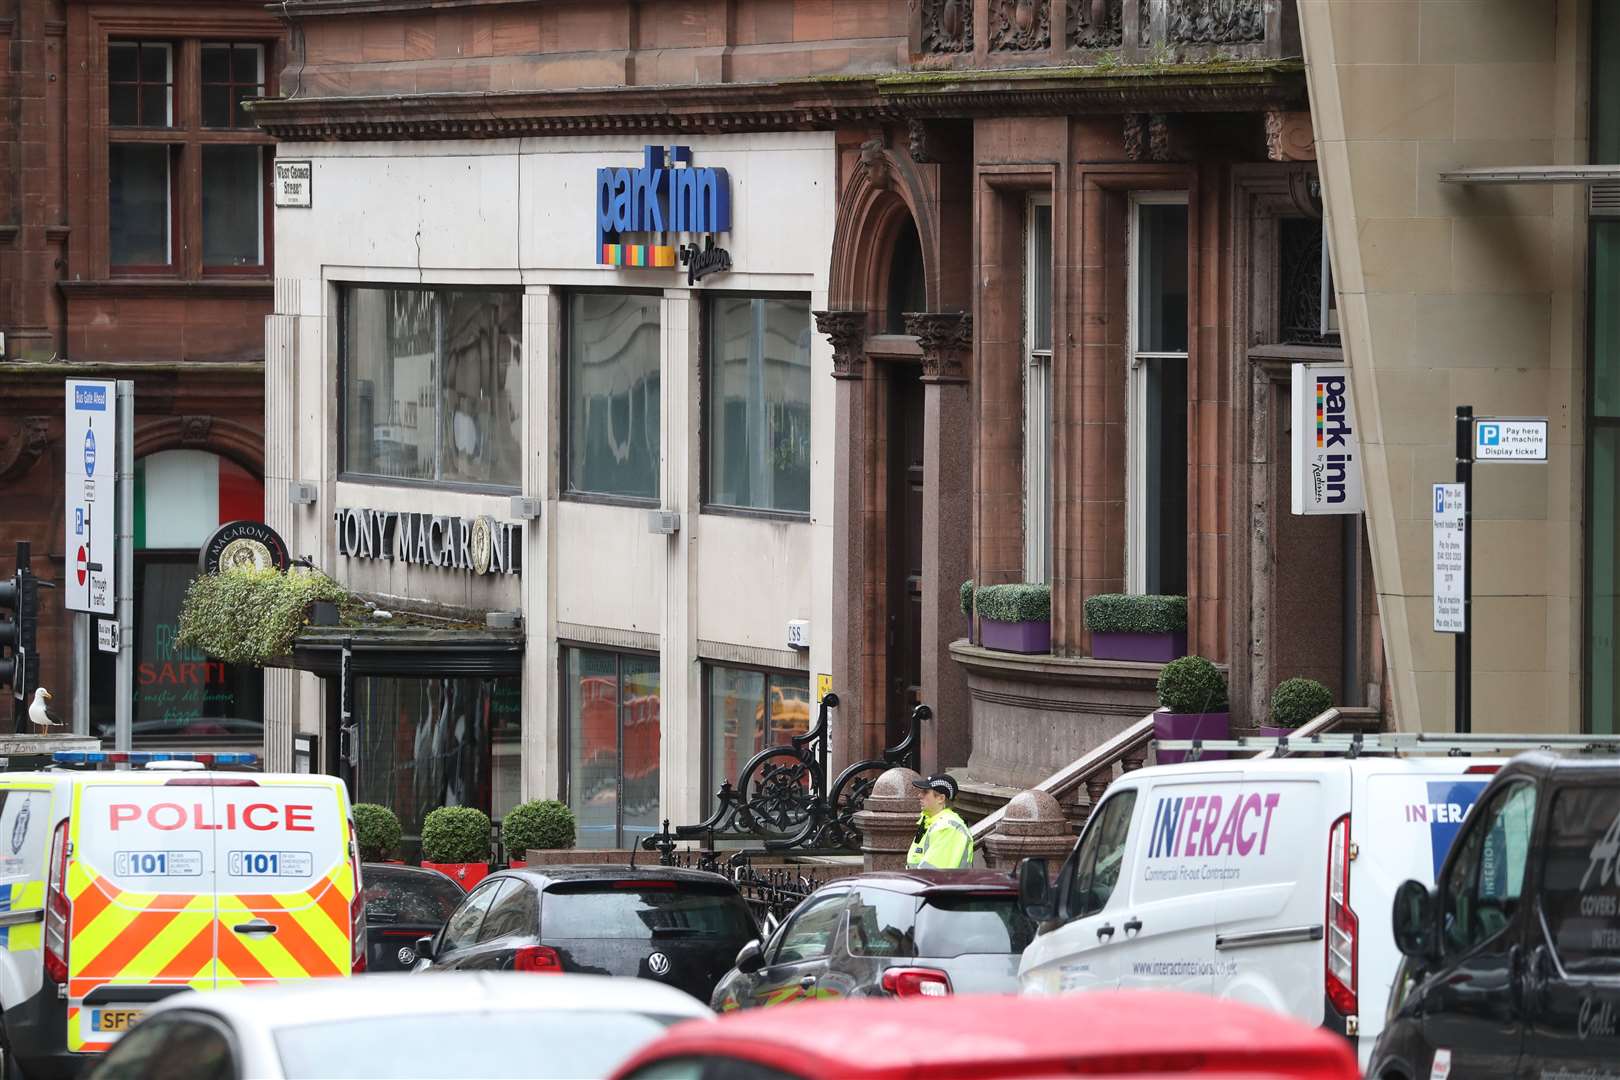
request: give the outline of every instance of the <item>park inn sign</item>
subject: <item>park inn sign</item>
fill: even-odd
[[[338,554],[347,558],[371,559],[468,571],[477,575],[494,573],[521,574],[522,533],[521,524],[500,522],[484,515],[472,518],[355,508],[338,508],[334,513]]]

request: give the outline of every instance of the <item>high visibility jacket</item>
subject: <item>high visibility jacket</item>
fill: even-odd
[[[972,867],[974,852],[972,838],[967,826],[954,810],[947,807],[930,818],[926,813],[920,815],[917,834],[908,853],[907,868],[952,869]]]

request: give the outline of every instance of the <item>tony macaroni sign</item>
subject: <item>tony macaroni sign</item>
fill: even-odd
[[[498,522],[486,516],[471,518],[341,507],[334,514],[339,555],[350,558],[373,559],[469,571],[478,575],[493,573],[521,574],[522,534],[520,524]]]
[[[731,231],[731,194],[729,177],[725,168],[692,166],[689,146],[646,146],[641,167],[598,168],[596,175],[596,244],[598,265],[673,268],[678,258],[687,269],[688,285],[712,273],[731,269],[730,253],[715,245],[714,235]],[[690,243],[672,243],[682,233],[694,237]],[[642,236],[641,242],[627,242],[628,236]]]

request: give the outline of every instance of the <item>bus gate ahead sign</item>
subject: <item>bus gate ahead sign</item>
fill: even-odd
[[[109,380],[65,380],[65,547],[67,564],[65,570],[65,606],[68,610],[109,615],[115,614],[114,568],[116,563],[114,514],[117,479],[117,405],[116,382]]]
[[[1481,461],[1542,462],[1548,461],[1548,421],[1544,418],[1486,418],[1476,418],[1474,425],[1474,460]]]

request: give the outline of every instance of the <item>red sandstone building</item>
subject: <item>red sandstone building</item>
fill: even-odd
[[[264,316],[272,309],[272,216],[267,193],[273,147],[240,106],[248,98],[279,93],[283,26],[254,2],[18,0],[0,11],[5,60],[0,87],[0,326],[5,338],[0,375],[0,572],[9,576],[15,540],[31,541],[34,572],[55,581],[64,574],[63,385],[65,378],[131,379],[136,389],[136,744],[193,739],[257,741],[263,711],[259,677],[190,655],[173,644],[178,604],[207,531],[224,518],[263,515]],[[58,712],[72,716],[76,676],[71,625],[58,592],[45,591],[41,603],[41,682],[53,690]],[[111,735],[113,657],[99,653],[83,673],[95,688],[90,731]]]
[[[837,436],[832,457],[813,466],[832,488],[832,572],[813,583],[832,594],[829,673],[841,697],[839,758],[869,755],[893,737],[916,700],[935,706],[924,766],[963,769],[971,791],[1030,785],[1151,709],[1158,666],[1092,660],[1082,602],[1101,592],[1185,593],[1191,606],[1190,648],[1229,669],[1235,725],[1258,722],[1273,686],[1294,674],[1322,679],[1342,704],[1383,703],[1381,650],[1360,517],[1292,517],[1289,511],[1289,366],[1340,358],[1338,335],[1324,332],[1322,214],[1295,7],[1252,0],[803,0],[597,0],[581,3],[294,0],[279,9],[301,44],[281,74],[296,90],[252,110],[265,132],[317,159],[386,156],[405,177],[413,159],[488,152],[536,156],[598,136],[666,144],[788,131],[824,133],[836,149],[836,224],[824,254],[830,283],[816,326],[832,342]],[[982,584],[1040,580],[1052,584],[1052,652],[1030,657],[970,644],[957,589],[969,577]],[[555,795],[563,771],[553,716],[526,736],[525,790]],[[553,191],[518,191],[586,231],[589,214]],[[529,650],[554,649],[549,620],[529,611]],[[543,654],[525,700],[556,678]],[[555,500],[541,481],[521,493]],[[538,439],[554,430],[530,417]]]

